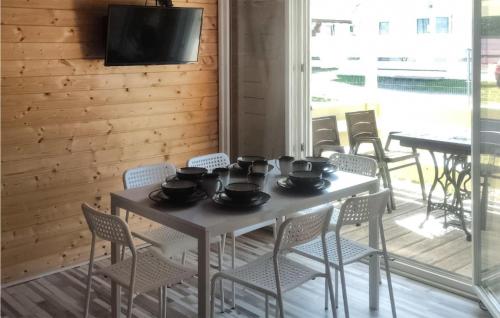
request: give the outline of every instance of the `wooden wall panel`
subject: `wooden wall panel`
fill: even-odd
[[[190,157],[218,150],[218,99],[217,0],[174,0],[175,6],[204,7],[204,17],[199,62],[186,65],[168,65],[105,67],[103,61],[102,17],[106,14],[108,4],[144,4],[144,0],[2,0],[1,64],[2,88],[1,104],[2,196],[1,210],[2,232],[2,283],[29,277],[84,261],[88,259],[90,236],[80,209],[81,202],[88,202],[101,209],[109,210],[109,192],[122,189],[122,173],[126,168],[167,160],[182,166]],[[131,225],[134,229],[144,229],[155,225],[139,217],[132,216]],[[99,248],[100,254],[109,253],[109,245],[104,244]]]

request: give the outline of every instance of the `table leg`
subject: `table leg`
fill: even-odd
[[[373,255],[375,256],[370,257],[369,264],[369,305],[371,310],[378,310],[379,306],[379,284],[380,264],[378,255]],[[370,218],[369,225],[369,246],[378,250],[379,246],[379,232],[378,217],[373,217],[375,218]],[[379,184],[378,183],[370,189],[369,193],[374,193],[378,192],[379,188]]]
[[[210,237],[208,232],[206,232],[199,237],[198,238],[198,317],[203,318],[210,316],[210,275],[209,271],[210,265]]]
[[[111,282],[111,309],[112,317],[117,318],[121,316],[121,287],[117,284],[115,282]],[[120,248],[119,244],[111,243],[111,264],[117,263],[120,259]],[[111,201],[111,214],[118,216],[120,215],[120,210],[113,201],[113,198]]]

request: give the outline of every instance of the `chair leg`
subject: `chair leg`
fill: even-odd
[[[396,209],[396,206],[394,197],[394,193],[392,185],[390,173],[388,168],[387,163],[384,163],[384,170],[386,171],[387,185],[390,190],[390,202],[391,208],[392,210]]]
[[[335,296],[333,290],[333,286],[331,278],[331,277],[326,276],[328,277],[325,277],[325,282],[327,283],[330,296],[330,300],[332,309],[333,317],[336,318],[337,316],[337,312],[336,308],[337,304],[335,301]]]
[[[184,265],[185,265],[186,260],[186,256],[187,252],[185,251],[183,251],[181,259],[181,264]]]
[[[231,249],[232,247],[231,254],[231,266],[233,270],[235,267],[235,260],[236,246],[236,242],[234,233],[232,233],[232,238]],[[236,307],[236,300],[235,285],[234,281],[230,284],[232,284],[232,309],[235,309]]]
[[[265,318],[268,318],[269,316],[269,297],[266,293],[265,295]]]
[[[277,238],[277,226],[276,222],[277,222],[276,220],[275,222],[272,226],[273,232],[273,236],[275,242]]]
[[[328,284],[327,280],[325,278],[325,301],[324,306],[325,310],[328,310],[329,307],[328,306],[329,293]]]
[[[222,253],[223,249],[222,244],[222,239],[218,246],[218,266],[219,272],[221,272],[223,268],[222,269],[223,257]],[[223,281],[224,280],[220,279],[220,312],[223,313],[224,313],[224,298]]]
[[[165,302],[164,301],[163,286],[158,289],[159,293],[158,302],[159,300],[159,313],[158,317],[164,318],[164,306]]]
[[[211,284],[211,290],[210,307],[211,305],[210,313],[210,317],[212,318],[214,317],[215,305],[215,286],[217,278],[217,277],[214,276],[212,279]]]
[[[339,268],[341,281],[343,297],[343,301],[345,316],[347,318],[349,317],[348,303],[346,289],[346,284],[345,277],[344,268],[343,264],[339,264]]]
[[[282,297],[281,292],[278,292],[277,297],[277,305],[276,307],[278,311],[279,309],[279,316],[280,318],[284,318],[284,310],[283,301]]]
[[[130,289],[129,291],[128,303],[127,310],[127,318],[131,318],[132,316],[132,311],[134,296],[132,291]]]
[[[380,218],[379,222],[380,234],[380,239],[382,247],[383,257],[384,257],[386,274],[387,278],[387,282],[389,290],[390,299],[391,303],[391,307],[393,318],[396,318],[396,310],[394,297],[392,285],[391,275],[390,271],[388,255],[387,250],[384,230],[383,225],[381,218]]]
[[[426,193],[424,179],[422,170],[418,155],[415,159],[415,160],[420,183],[421,188],[422,196],[423,201],[426,201]],[[415,149],[414,152],[416,152]]]
[[[384,188],[389,188],[386,175],[386,170],[384,167],[384,163],[380,163],[380,161],[378,165],[379,167],[379,172],[378,176],[382,179],[382,181]],[[387,204],[387,209],[388,213],[391,213],[392,211],[391,205],[389,201]]]
[[[335,300],[336,308],[338,308],[339,304],[339,297],[338,299],[339,291],[339,273],[337,269],[335,269]]]
[[[85,303],[84,318],[87,318],[89,313],[90,299],[91,293],[92,275],[92,264],[89,264],[89,268],[88,277],[86,294]]]

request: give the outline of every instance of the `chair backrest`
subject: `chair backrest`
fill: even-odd
[[[135,249],[129,228],[126,222],[117,216],[106,214],[93,208],[86,203],[82,203],[82,210],[92,235],[101,239],[126,246],[131,250],[135,256]]]
[[[281,252],[288,250],[294,247],[311,241],[317,238],[318,236],[326,234],[328,230],[330,220],[333,210],[333,205],[328,204],[311,213],[305,214],[295,217],[289,218],[281,224],[274,249],[274,256]]]
[[[338,170],[372,177],[376,176],[377,168],[377,163],[374,159],[362,156],[355,155],[351,154],[335,153],[330,156],[330,160],[332,164],[336,166]]]
[[[210,172],[216,168],[224,168],[230,165],[230,160],[227,154],[223,153],[214,153],[205,155],[202,156],[194,157],[188,160],[187,165],[189,167],[197,167],[206,168]]]
[[[312,118],[312,125],[313,143],[314,145],[319,144],[340,145],[340,141],[338,128],[336,116],[325,116],[325,117]]]
[[[376,123],[375,112],[372,110],[366,110],[368,111],[349,112],[345,114],[346,118],[347,127],[349,143],[352,150],[354,146],[357,138],[364,137],[378,137],[378,132]]]
[[[163,182],[167,177],[175,174],[176,170],[174,165],[169,163],[163,162],[163,163],[141,166],[129,169],[124,172],[123,177],[123,183],[125,189],[135,188]]]
[[[390,189],[384,189],[377,193],[349,198],[342,204],[336,226],[336,234],[339,235],[341,227],[345,225],[361,224],[369,221],[371,217],[377,217],[381,218],[386,208],[389,199]]]

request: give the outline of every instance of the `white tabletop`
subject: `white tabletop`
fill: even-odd
[[[238,210],[221,207],[209,199],[200,201],[193,205],[185,206],[178,206],[155,203],[148,198],[148,194],[160,185],[155,185],[122,191],[110,194],[117,207],[120,207],[166,225],[175,223],[175,227],[188,234],[194,230],[209,232],[211,236],[231,232],[244,227],[280,217],[308,208],[340,199],[365,191],[378,191],[378,179],[376,178],[338,171],[330,178],[331,186],[322,192],[313,194],[302,194],[281,189],[276,183],[278,176],[275,172],[270,173],[265,191],[271,195],[271,199],[261,207],[250,209]]]

